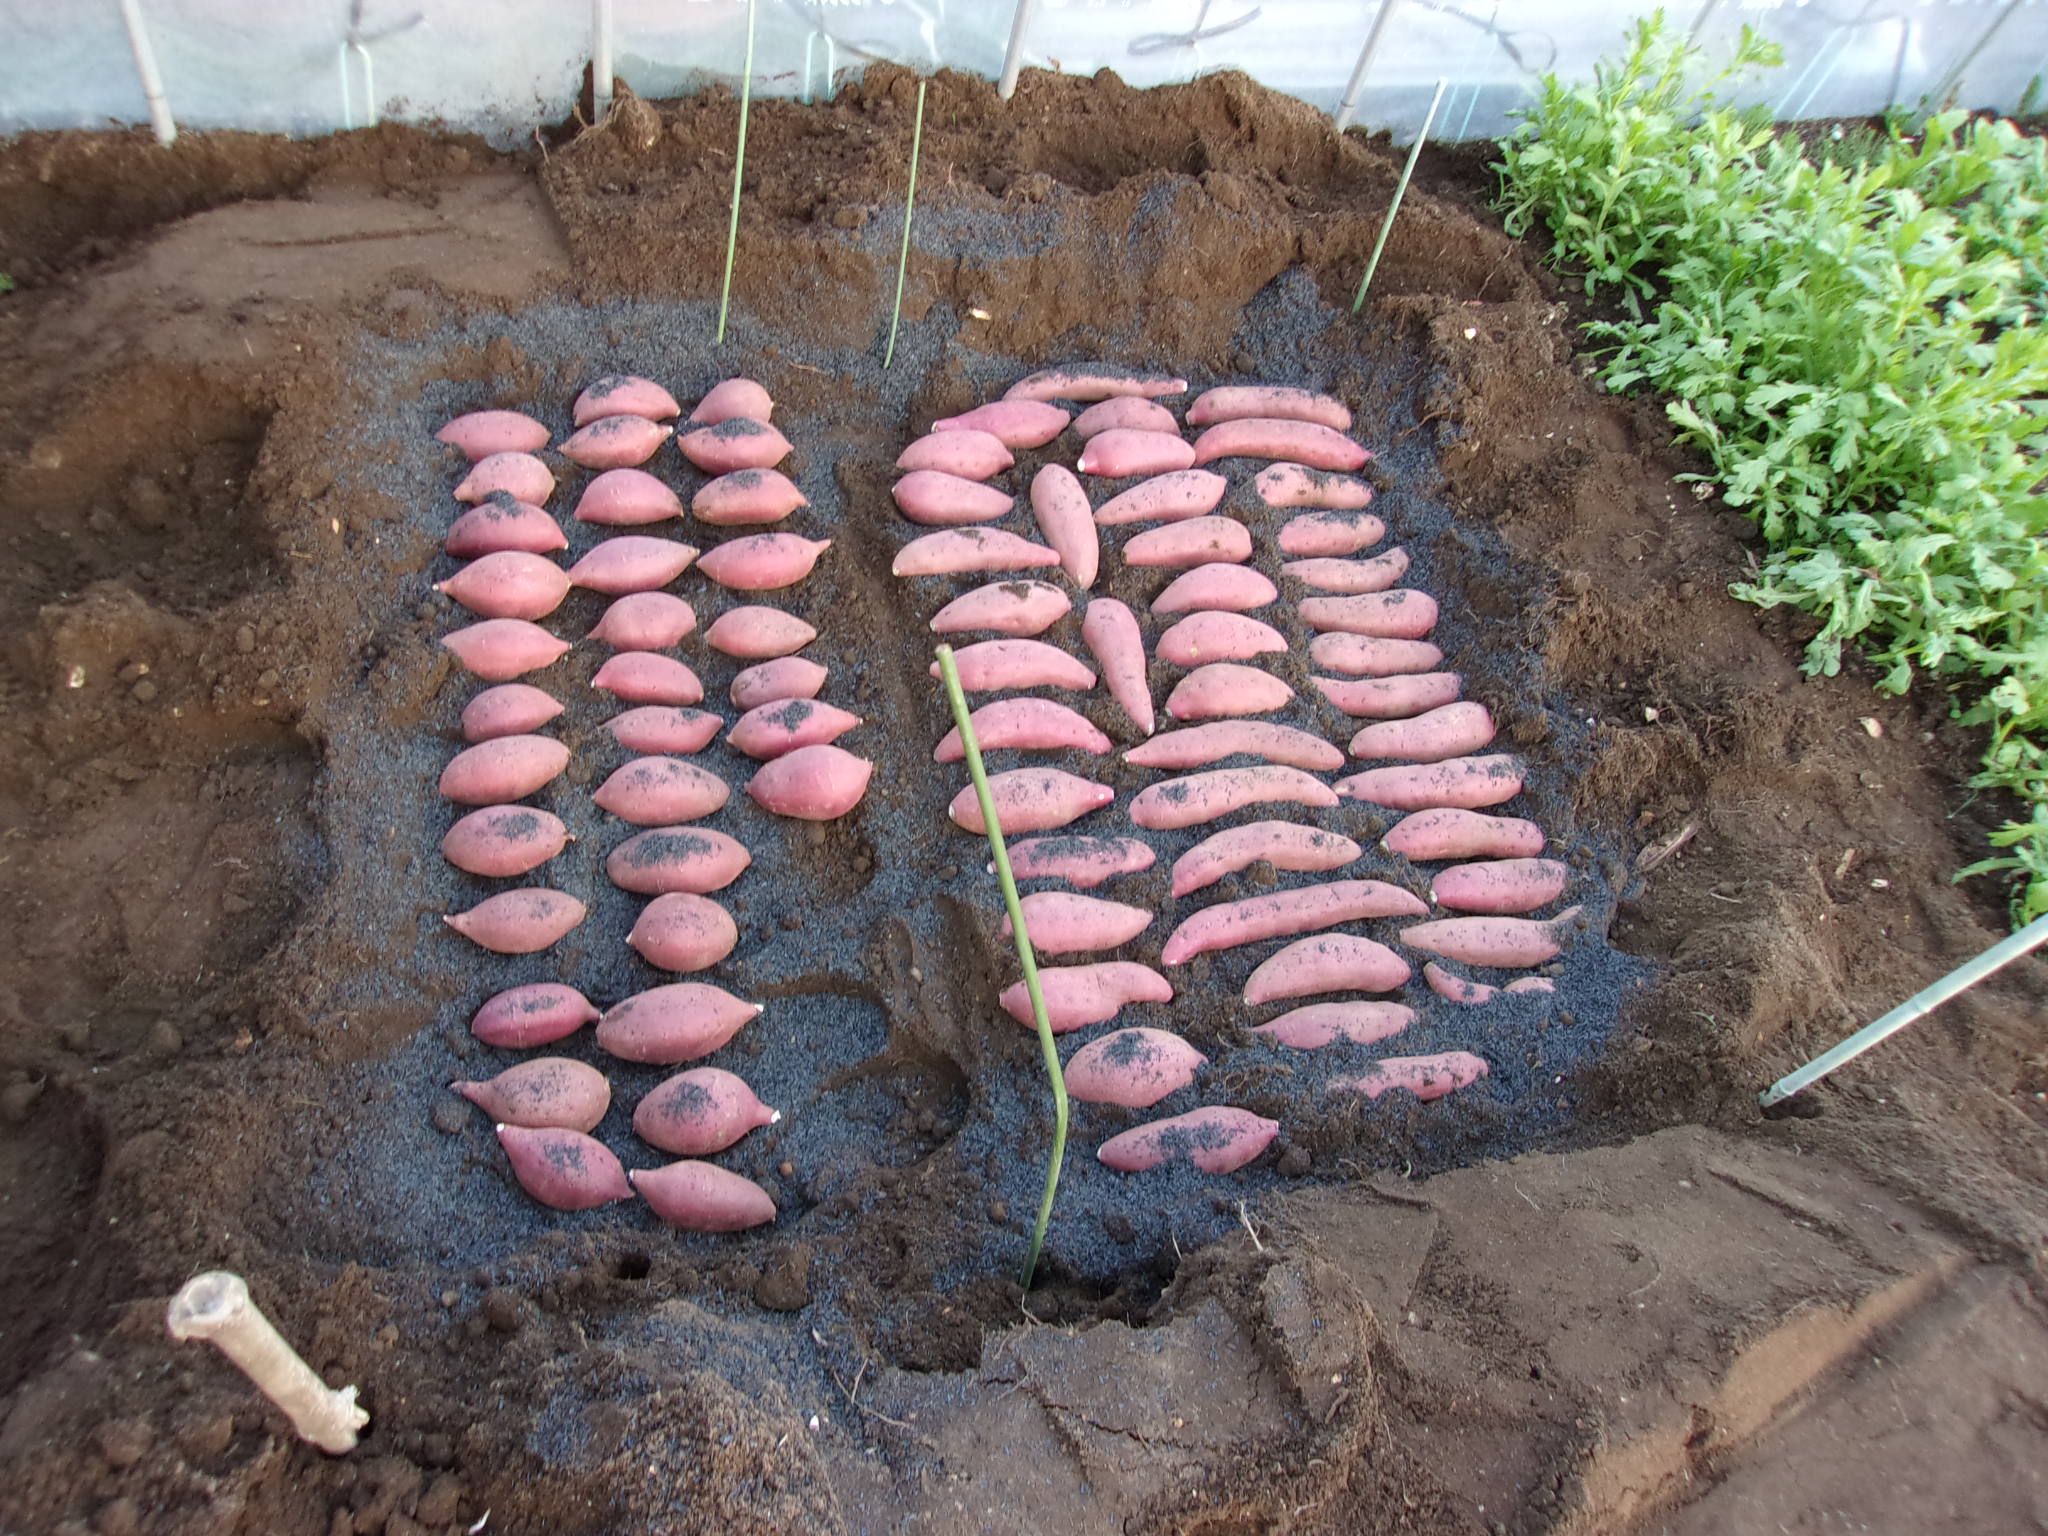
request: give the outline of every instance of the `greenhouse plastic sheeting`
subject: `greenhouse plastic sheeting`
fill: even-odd
[[[138,0],[174,116],[181,126],[318,134],[383,118],[475,129],[506,145],[570,114],[592,54],[594,4],[577,0]],[[1746,22],[1783,46],[1787,65],[1746,87],[1745,99],[1769,104],[1780,118],[1859,116],[1932,98],[2010,111],[2031,103],[2048,53],[2048,0],[1859,0],[1690,0],[1667,13],[1721,57]],[[1105,68],[1142,87],[1234,68],[1329,111],[1338,105],[1384,0],[1037,0],[1024,45],[1025,65],[1085,75]],[[1451,83],[1436,136],[1452,140],[1501,134],[1546,70],[1584,80],[1646,7],[1609,0],[1385,0],[1389,5],[1353,121],[1411,136],[1440,76]],[[805,98],[827,93],[873,60],[998,75],[1015,11],[1009,0],[759,0],[754,91]],[[0,132],[129,124],[148,119],[118,0],[0,0]],[[611,0],[614,74],[642,96],[665,97],[738,76],[745,46],[744,0]]]

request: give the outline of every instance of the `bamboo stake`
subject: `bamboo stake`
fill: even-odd
[[[747,0],[747,30],[743,69],[740,111],[725,263],[717,330],[715,341],[721,345],[725,338],[731,286],[735,257],[750,109],[755,34],[756,0]]]
[[[883,367],[891,367],[898,331],[910,244],[921,147],[922,122],[925,108],[927,82],[921,80],[919,84],[903,226],[898,275],[889,337]]]
[[[950,645],[940,644],[935,653],[986,828],[996,875],[1001,888],[1054,1097],[1055,1129],[1044,1189],[1021,1282],[1029,1290],[1043,1245],[1062,1167],[1069,1122],[1069,1102],[1055,1040],[1045,1008],[1034,952],[1027,930],[999,821]]]
[[[1380,229],[1371,257],[1354,299],[1353,309],[1354,315],[1361,310],[1394,221],[1445,93],[1448,81],[1439,79],[1425,120],[1412,146]]]

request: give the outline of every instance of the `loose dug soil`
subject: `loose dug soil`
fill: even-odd
[[[1812,1097],[1820,1119],[1758,1123],[1756,1087],[1997,937],[1995,892],[1948,883],[1999,817],[1962,787],[1976,748],[1931,701],[1801,678],[1794,625],[1722,595],[1744,569],[1746,524],[1690,492],[1654,407],[1599,396],[1572,355],[1571,312],[1485,211],[1470,157],[1439,156],[1407,203],[1364,317],[1347,300],[1395,175],[1384,151],[1230,75],[1160,92],[1033,75],[1007,106],[983,83],[940,76],[928,112],[923,202],[897,366],[879,370],[914,82],[881,66],[829,106],[757,106],[730,347],[709,347],[736,107],[721,93],[629,110],[527,164],[400,128],[317,142],[31,135],[0,150],[0,267],[29,281],[0,305],[0,586],[12,621],[0,660],[0,898],[15,917],[0,976],[0,1527],[33,1531],[510,1531],[957,1530],[1734,1530],[1791,1512],[1883,1530],[2015,1529],[2048,1516],[2039,1452],[2045,1063],[2038,964],[2016,966]],[[1489,1031],[1496,1076],[1439,1106],[1334,1112],[1314,1069],[1244,1043],[1232,963],[1201,963],[1168,1020],[1219,1061],[1200,1097],[1279,1111],[1286,1144],[1238,1176],[1120,1182],[1088,1158],[1117,1117],[1084,1113],[1046,1280],[1026,1298],[1013,1285],[1042,1155],[1031,1040],[989,1004],[1008,975],[973,840],[932,830],[957,778],[927,761],[945,721],[924,671],[931,592],[889,580],[888,459],[929,418],[982,400],[1029,365],[1097,354],[1190,377],[1301,377],[1341,389],[1380,456],[1381,504],[1439,598],[1455,655],[1536,768],[1527,805],[1572,850],[1609,940],[1567,963],[1556,1006],[1423,1027]],[[606,771],[580,651],[554,670],[575,765],[551,805],[585,836],[552,879],[596,903],[591,922],[551,961],[483,962],[438,924],[483,889],[440,865],[433,781],[467,688],[436,652],[451,611],[428,593],[452,470],[425,433],[453,410],[504,403],[562,421],[581,381],[621,367],[691,390],[744,369],[775,393],[811,506],[792,525],[839,541],[793,605],[819,622],[832,699],[870,718],[856,745],[884,765],[860,814],[815,833],[734,808],[758,865],[730,894],[745,937],[728,984],[770,1004],[739,1068],[791,1118],[729,1159],[778,1194],[783,1220],[739,1240],[678,1239],[637,1211],[558,1219],[511,1189],[483,1123],[439,1084],[490,1066],[462,1026],[490,989],[558,971],[607,1001],[658,978],[620,958],[630,909],[597,870],[614,837],[583,793]],[[327,1379],[360,1383],[375,1420],[361,1451],[333,1461],[293,1441],[214,1355],[162,1338],[163,1301],[195,1269],[236,1267]],[[661,1073],[610,1067],[626,1106]],[[582,594],[555,627],[573,637],[599,606]],[[1162,583],[1115,572],[1109,588],[1140,601]],[[1165,902],[1159,872],[1109,895]],[[689,648],[716,697],[733,669]]]

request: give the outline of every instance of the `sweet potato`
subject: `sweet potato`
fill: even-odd
[[[1034,639],[1000,639],[980,642],[960,648],[955,654],[955,664],[962,688],[969,692],[1053,687],[1081,691],[1093,689],[1097,675],[1083,663],[1058,647]],[[929,665],[930,676],[941,676],[937,661]]]
[[[1242,522],[1230,517],[1206,516],[1169,523],[1134,536],[1125,542],[1122,553],[1126,565],[1183,569],[1210,563],[1240,563],[1249,559],[1253,548],[1250,532]]]
[[[1051,367],[1034,372],[1010,387],[1002,398],[1006,401],[1047,401],[1062,399],[1086,403],[1123,396],[1157,398],[1185,393],[1187,381],[1167,375],[1100,364],[1081,363]]]
[[[1111,1020],[1127,1005],[1135,1003],[1163,1003],[1171,1001],[1175,991],[1161,974],[1136,962],[1114,961],[1072,966],[1039,968],[1038,976],[1050,1028],[1058,1034]],[[1004,990],[999,1001],[1004,1010],[1026,1028],[1036,1028],[1026,985],[1021,980]]]
[[[750,850],[729,835],[707,828],[679,826],[655,828],[634,834],[611,851],[605,866],[608,878],[621,889],[637,894],[653,896],[675,893],[710,894],[731,884],[752,864]]]
[[[747,1002],[710,983],[684,982],[658,986],[627,997],[600,1016],[595,1033],[598,1046],[612,1055],[635,1063],[667,1065],[698,1059],[722,1047],[745,1025],[764,1011],[761,1004]]]
[[[1200,465],[1224,458],[1244,457],[1280,460],[1322,470],[1357,471],[1373,457],[1370,452],[1340,432],[1316,423],[1266,418],[1240,418],[1219,423],[1203,431],[1194,444],[1193,463]]]
[[[1107,478],[1156,475],[1188,469],[1195,464],[1195,449],[1176,433],[1119,429],[1106,430],[1087,440],[1075,464],[1080,473]]]
[[[494,739],[463,749],[449,762],[439,778],[440,795],[462,805],[495,805],[522,799],[549,784],[567,768],[570,755],[568,747],[557,739],[536,735],[514,735]]]
[[[1085,441],[1109,430],[1151,431],[1178,435],[1181,426],[1169,409],[1152,400],[1137,396],[1117,396],[1099,402],[1082,411],[1073,423],[1075,435]]]
[[[986,630],[1013,637],[1037,637],[1071,610],[1072,602],[1062,589],[1044,581],[1015,579],[982,585],[948,602],[930,621],[930,629],[939,635]]]
[[[1476,752],[1494,740],[1495,726],[1486,706],[1468,701],[1444,705],[1407,719],[1389,721],[1367,726],[1354,735],[1348,748],[1353,756],[1361,758],[1388,758],[1411,762],[1432,763]]]
[[[1142,872],[1157,862],[1152,847],[1133,838],[1062,835],[1024,839],[1008,845],[1007,851],[1016,880],[1059,879],[1079,889],[1091,889],[1118,875]],[[994,874],[992,860],[985,867]]]
[[[778,522],[810,503],[790,478],[773,468],[740,469],[717,477],[699,488],[691,500],[691,513],[697,520],[712,526],[754,526]]]
[[[686,458],[706,474],[720,475],[743,469],[776,467],[793,449],[782,433],[762,420],[732,415],[714,424],[694,424],[676,437],[677,446]]]
[[[683,1160],[657,1169],[632,1171],[628,1176],[633,1187],[663,1221],[682,1230],[712,1233],[735,1232],[774,1222],[778,1213],[772,1197],[755,1182],[714,1164],[695,1160]]]
[[[575,431],[555,450],[572,462],[587,469],[604,470],[642,465],[675,433],[675,428],[633,415],[613,415],[602,417]]]
[[[1252,1031],[1283,1046],[1295,1049],[1317,1049],[1336,1042],[1371,1044],[1404,1031],[1417,1017],[1413,1009],[1397,1003],[1358,1001],[1299,1006]]]
[[[1315,558],[1288,561],[1281,566],[1281,574],[1325,592],[1350,595],[1375,594],[1393,588],[1408,572],[1411,559],[1404,548],[1396,547],[1369,559]]]
[[[451,577],[433,587],[481,617],[536,620],[553,612],[566,596],[570,585],[566,573],[553,561],[541,555],[516,551],[488,554],[466,564]]]
[[[988,775],[988,784],[999,823],[1005,835],[1056,830],[1113,801],[1115,792],[1111,787],[1056,769],[1035,767],[1015,769]],[[985,834],[987,830],[974,786],[970,783],[955,796],[948,808],[949,819],[968,832]]]
[[[743,605],[723,612],[705,631],[704,642],[726,655],[744,659],[771,659],[786,656],[809,645],[818,636],[815,627],[793,613],[763,605]]]
[[[1372,488],[1360,479],[1298,463],[1278,462],[1259,472],[1254,483],[1258,496],[1270,508],[1304,507],[1332,511],[1354,511],[1369,505],[1373,496]],[[1347,548],[1291,547],[1283,530],[1281,550],[1289,555],[1348,554],[1369,545],[1385,534],[1378,519],[1338,519],[1321,526],[1332,528],[1350,528],[1355,536],[1368,527],[1378,525],[1378,531]],[[1286,526],[1300,529],[1320,523],[1320,519],[1297,518]]]
[[[892,563],[892,574],[901,577],[942,575],[1025,570],[1061,564],[1058,552],[1005,530],[989,528],[952,528],[914,538],[899,549]]]
[[[1113,949],[1133,939],[1151,925],[1154,914],[1148,909],[1067,892],[1046,891],[1032,893],[1019,899],[1027,931],[1035,949],[1043,954],[1058,955]],[[1009,939],[1013,931],[1006,913],[1000,924],[1001,937]]]
[[[490,682],[507,681],[553,664],[571,648],[569,643],[559,639],[529,621],[510,619],[489,619],[443,635],[441,642],[471,674]]]
[[[681,407],[669,392],[657,383],[644,377],[614,374],[601,376],[579,393],[572,406],[572,422],[579,428],[606,417],[623,415],[641,417],[656,421],[671,420],[681,414]]]
[[[562,1210],[589,1210],[617,1200],[633,1199],[633,1191],[616,1156],[592,1137],[576,1131],[557,1128],[533,1128],[502,1124],[495,1131],[517,1181],[528,1194],[546,1206]]]
[[[538,1057],[517,1063],[487,1080],[454,1080],[448,1087],[486,1112],[495,1121],[526,1128],[559,1128],[588,1134],[601,1121],[611,1102],[611,1088],[603,1073],[583,1062],[561,1057]]]
[[[1308,650],[1313,664],[1328,671],[1358,676],[1384,677],[1433,671],[1439,668],[1445,656],[1440,648],[1429,641],[1370,637],[1336,632],[1315,635]]]
[[[1077,711],[1054,701],[1032,697],[1000,699],[975,710],[969,718],[982,751],[1005,749],[1036,750],[1078,749],[1099,755],[1112,751],[1112,741]],[[933,752],[934,762],[956,762],[964,759],[964,749],[958,728],[949,731]]]
[[[1129,810],[1134,824],[1148,829],[1165,830],[1201,824],[1252,804],[1286,802],[1323,807],[1336,806],[1337,798],[1327,785],[1296,768],[1272,765],[1206,771],[1156,783],[1137,794]]]
[[[439,847],[445,860],[465,872],[489,878],[509,878],[527,873],[559,854],[570,839],[564,824],[550,813],[525,806],[490,805],[463,816],[444,836]]]
[[[650,535],[627,535],[608,538],[596,545],[570,568],[568,575],[572,584],[610,596],[661,589],[680,576],[698,555],[694,546]]]
[[[1085,489],[1070,471],[1057,464],[1046,464],[1034,475],[1030,489],[1031,504],[1044,542],[1059,553],[1062,566],[1077,587],[1085,592],[1092,586],[1100,567],[1100,536]]]
[[[794,534],[772,533],[743,536],[716,546],[699,558],[697,569],[711,580],[732,589],[752,592],[778,590],[807,578],[822,554],[831,547],[833,540],[810,540]]]
[[[561,1040],[601,1015],[580,991],[562,983],[538,983],[515,987],[498,993],[484,1003],[471,1020],[471,1034],[482,1043],[503,1048],[524,1049]]]
[[[1437,807],[1475,809],[1500,804],[1520,792],[1524,781],[1521,761],[1508,753],[1484,756],[1451,758],[1434,764],[1375,769],[1352,775],[1336,783],[1337,792],[1343,797],[1405,811]]]
[[[774,403],[767,390],[757,382],[743,377],[722,381],[707,392],[690,414],[689,421],[692,426],[714,426],[735,418],[745,418],[764,423],[771,419]]]
[[[1363,853],[1359,844],[1347,837],[1293,821],[1265,820],[1243,825],[1213,834],[1182,855],[1172,867],[1172,892],[1176,898],[1189,895],[1261,860],[1277,870],[1300,872],[1325,872],[1355,861]]]
[[[1010,449],[995,434],[975,429],[934,432],[909,444],[898,457],[895,468],[905,471],[935,471],[948,476],[974,481],[982,481],[1013,466],[1016,459]]]
[[[736,1074],[713,1067],[699,1067],[674,1075],[644,1096],[634,1108],[633,1125],[636,1135],[658,1149],[682,1156],[702,1157],[727,1149],[753,1129],[780,1122],[781,1114],[762,1103],[748,1084]]]
[[[1305,623],[1320,631],[1335,631],[1379,638],[1424,639],[1433,631],[1439,616],[1438,604],[1426,593],[1412,589],[1395,590],[1341,597],[1315,597],[1302,600],[1297,609]]]
[[[863,724],[861,718],[828,703],[804,699],[787,699],[764,703],[745,713],[728,733],[727,742],[736,750],[758,760],[771,760],[805,747],[832,742]]]
[[[584,903],[560,891],[532,886],[492,896],[465,912],[444,916],[444,924],[483,948],[501,954],[529,954],[550,947],[580,923],[587,912]]]
[[[1045,402],[1007,399],[988,403],[966,413],[936,420],[931,428],[934,433],[967,430],[986,431],[1012,450],[1039,448],[1052,441],[1070,422],[1069,412]]]
[[[704,895],[688,892],[669,892],[655,898],[641,911],[625,942],[650,964],[667,972],[688,973],[708,969],[727,957],[737,945],[737,925],[724,907]]]
[[[1248,615],[1224,612],[1196,612],[1176,622],[1159,637],[1154,654],[1171,664],[1192,668],[1215,662],[1242,661],[1264,654],[1285,654],[1289,648],[1288,641],[1277,629]]]
[[[916,469],[896,480],[891,495],[903,517],[917,524],[940,527],[989,522],[1006,516],[1015,508],[1015,498],[1004,491],[969,478],[931,469]],[[938,434],[942,438],[967,434]]]
[[[667,706],[642,706],[624,711],[605,722],[605,727],[620,745],[637,754],[648,755],[690,755],[702,750],[717,734],[725,722],[717,715],[692,708]]]
[[[1411,1057],[1382,1059],[1365,1075],[1357,1079],[1332,1081],[1330,1090],[1358,1092],[1374,1099],[1389,1091],[1406,1090],[1425,1102],[1438,1098],[1488,1075],[1488,1062],[1469,1052],[1449,1052]]]
[[[1279,1131],[1279,1123],[1236,1107],[1206,1106],[1185,1114],[1147,1123],[1110,1138],[1098,1150],[1098,1159],[1106,1166],[1125,1172],[1142,1172],[1185,1159],[1207,1174],[1230,1173],[1259,1157]]]
[[[1104,502],[1094,513],[1099,527],[1146,521],[1171,522],[1209,514],[1220,503],[1229,485],[1226,477],[1207,470],[1185,469],[1149,478]]]
[[[1459,962],[1498,968],[1523,968],[1542,964],[1556,958],[1580,921],[1582,908],[1574,906],[1547,920],[1493,916],[1446,919],[1414,925],[1400,931],[1400,942]]]
[[[461,719],[464,740],[473,743],[531,733],[562,713],[564,706],[551,694],[527,684],[509,683],[488,688],[478,693],[464,708]]]
[[[1261,573],[1245,565],[1220,562],[1190,568],[1172,582],[1152,601],[1151,612],[1161,615],[1206,610],[1244,612],[1265,606],[1278,599],[1278,588]]]
[[[1411,813],[1395,824],[1381,841],[1385,850],[1417,862],[1450,859],[1496,858],[1527,859],[1541,853],[1546,836],[1539,825],[1527,819],[1489,816],[1464,808],[1438,807]]]
[[[1295,698],[1293,689],[1283,680],[1259,668],[1231,662],[1212,662],[1193,669],[1172,689],[1166,702],[1167,713],[1177,720],[1203,720],[1263,714],[1284,708]]]
[[[692,821],[715,812],[726,804],[731,790],[724,780],[703,768],[670,756],[644,756],[630,761],[610,775],[592,796],[598,807],[629,822],[646,826]]]
[[[1332,743],[1296,728],[1265,721],[1225,720],[1169,732],[1124,753],[1126,763],[1141,767],[1176,770],[1202,767],[1236,755],[1254,756],[1282,766],[1325,772],[1343,765],[1343,752]]]
[[[466,503],[479,503],[495,492],[504,492],[517,501],[538,507],[544,506],[555,488],[555,478],[542,461],[529,452],[497,452],[478,460],[453,492],[456,499]]]
[[[455,447],[473,462],[497,453],[534,453],[546,445],[551,435],[547,426],[529,416],[512,410],[481,410],[454,417],[435,434],[436,440]]]
[[[1169,965],[1184,963],[1200,954],[1369,918],[1426,915],[1428,907],[1412,893],[1376,880],[1350,880],[1324,883],[1210,906],[1189,916],[1170,935],[1162,951],[1162,962]]]
[[[729,693],[732,704],[743,711],[777,699],[817,697],[829,675],[828,669],[819,663],[798,656],[786,656],[768,660],[744,669],[735,676]]]
[[[1158,1029],[1132,1028],[1120,1030],[1082,1046],[1065,1062],[1064,1079],[1070,1097],[1083,1103],[1107,1103],[1133,1108],[1147,1108],[1192,1083],[1199,1068],[1209,1059],[1178,1036]]]
[[[1292,942],[1261,963],[1249,976],[1242,996],[1248,1005],[1336,991],[1394,991],[1407,982],[1412,972],[1407,962],[1387,946],[1360,936],[1340,933],[1315,935]]]
[[[458,516],[450,526],[443,545],[448,554],[461,560],[503,552],[550,553],[566,548],[569,541],[555,519],[541,508],[520,502],[498,491]]]
[[[1150,736],[1157,721],[1150,692],[1142,632],[1135,616],[1124,602],[1100,597],[1089,604],[1082,626],[1082,639],[1102,669],[1102,675],[1113,698],[1140,732]]]
[[[874,763],[828,743],[802,746],[768,762],[752,776],[747,786],[748,795],[770,813],[810,821],[830,821],[850,813],[863,797],[874,771]]]
[[[1462,690],[1462,676],[1454,672],[1428,672],[1380,678],[1345,679],[1316,676],[1311,680],[1326,700],[1348,716],[1375,719],[1403,719],[1456,701]]]

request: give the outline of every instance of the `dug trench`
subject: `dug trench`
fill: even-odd
[[[1999,818],[1960,787],[1975,753],[1933,699],[1880,700],[1860,678],[1807,683],[1788,627],[1721,595],[1744,568],[1744,525],[1687,485],[1653,408],[1595,394],[1573,355],[1572,315],[1447,157],[1408,202],[1364,317],[1347,300],[1395,174],[1384,151],[1232,76],[1159,92],[1033,75],[1007,107],[982,82],[939,76],[898,360],[879,368],[913,82],[882,66],[827,106],[757,105],[731,343],[710,344],[735,105],[719,93],[628,110],[527,165],[400,129],[298,147],[224,137],[172,151],[61,136],[6,147],[7,260],[37,280],[2,309],[7,604],[0,889],[18,936],[0,963],[0,1255],[16,1278],[0,1319],[4,1517],[31,1531],[508,1530],[1386,1530],[1735,1528],[1803,1443],[1867,1416],[1866,1344],[1921,1370],[1960,1347],[1984,1364],[1982,1386],[1941,1385],[1945,1427],[1906,1463],[2013,1467],[2002,1362],[2043,1339],[2032,1260],[2043,1226],[2037,970],[1993,982],[1825,1096],[1821,1119],[1757,1123],[1755,1087],[1997,936],[1994,897],[1947,881]],[[1158,1015],[1213,1058],[1199,1101],[1241,1103],[1282,1120],[1283,1143],[1239,1175],[1111,1175],[1091,1149],[1130,1116],[1083,1109],[1040,1284],[1016,1286],[1048,1134],[1036,1042],[992,1005],[1013,974],[980,844],[943,820],[959,774],[929,761],[948,718],[926,669],[939,584],[894,580],[890,462],[930,418],[979,403],[1029,367],[1074,356],[1331,387],[1354,405],[1388,523],[1445,609],[1442,643],[1533,769],[1521,809],[1574,854],[1592,921],[1548,1005],[1427,1006],[1413,1047],[1479,1049],[1494,1075],[1446,1101],[1339,1106],[1325,1085],[1371,1056],[1304,1063],[1247,1035],[1240,960],[1205,956]],[[485,1120],[443,1087],[501,1064],[464,1027],[492,990],[561,975],[606,1002],[660,979],[623,947],[634,906],[600,870],[617,832],[588,797],[623,754],[601,749],[589,644],[537,679],[569,702],[570,775],[541,800],[579,836],[549,876],[593,911],[558,951],[516,962],[480,955],[438,921],[485,890],[441,864],[436,780],[470,687],[437,647],[457,612],[432,593],[455,468],[429,434],[455,411],[503,404],[559,427],[588,377],[621,369],[691,394],[734,372],[768,384],[809,506],[790,526],[836,543],[794,594],[877,777],[854,816],[811,830],[735,802],[713,823],[751,844],[756,863],[729,893],[743,943],[715,979],[768,1006],[729,1062],[787,1117],[729,1157],[777,1196],[777,1225],[739,1238],[681,1237],[632,1206],[569,1217],[535,1208],[508,1179]],[[342,1461],[295,1444],[217,1359],[162,1338],[163,1300],[201,1267],[236,1267],[327,1379],[361,1383],[374,1427]],[[1163,871],[1192,835],[1168,836],[1155,870],[1106,892],[1163,914],[1126,953],[1149,960],[1178,917]],[[662,1076],[569,1042],[615,1080],[605,1139],[626,1150],[631,1102]],[[255,190],[279,196],[154,227],[171,185],[196,208]],[[1164,579],[1110,562],[1104,589],[1141,609]],[[718,702],[734,667],[691,639],[683,650]],[[600,609],[580,593],[548,624],[578,638]],[[1232,487],[1268,570],[1274,522]],[[1319,817],[1370,844],[1379,829],[1350,805]],[[1253,869],[1200,899],[1251,895],[1276,877]],[[719,745],[701,759],[737,785],[749,765]],[[1150,777],[1105,761],[1119,806]],[[1129,732],[1100,698],[1081,707],[1123,745]],[[729,601],[686,575],[702,622]],[[1974,1498],[2039,1497],[2013,1474]]]

